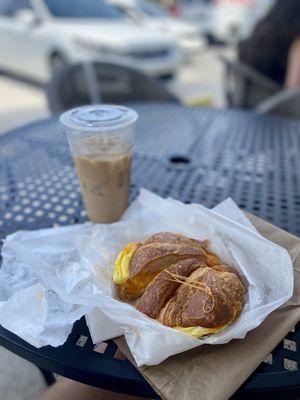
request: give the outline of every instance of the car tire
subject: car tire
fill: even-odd
[[[227,43],[226,42],[218,38],[211,33],[206,33],[205,36],[207,45],[213,47],[219,46],[223,46]]]
[[[214,45],[216,41],[216,40],[213,35],[214,34],[208,33],[205,34],[206,41],[209,46],[212,45]]]
[[[58,53],[53,53],[50,58],[50,69],[52,74],[56,72],[67,65],[67,61],[65,57],[62,54]]]
[[[167,74],[160,75],[158,79],[164,82],[168,82],[174,79],[176,74],[174,73],[176,72],[171,72],[169,73],[165,73]]]

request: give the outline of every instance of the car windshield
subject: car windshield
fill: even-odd
[[[125,14],[120,10],[116,7],[109,4],[104,0],[45,0],[46,5],[52,15],[56,17],[67,18],[103,18],[112,19],[124,18]]]
[[[156,4],[149,2],[143,1],[139,1],[138,3],[137,1],[137,6],[141,11],[149,16],[157,18],[162,18],[168,16],[166,9]]]

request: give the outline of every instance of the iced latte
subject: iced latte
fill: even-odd
[[[79,108],[68,112],[62,115],[61,120],[67,129],[68,138],[77,172],[85,207],[90,220],[97,223],[109,223],[118,221],[128,205],[131,169],[131,154],[133,130],[133,124],[137,118],[137,114],[128,108],[117,106],[100,105]]]

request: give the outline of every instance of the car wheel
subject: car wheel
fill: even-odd
[[[175,73],[167,73],[159,76],[159,80],[166,82],[168,82],[174,79],[175,75]]]
[[[65,58],[62,54],[58,53],[55,53],[51,55],[50,62],[50,68],[52,73],[54,73],[67,65],[67,62]]]
[[[210,46],[214,47],[215,46],[221,46],[225,45],[225,41],[222,40],[216,37],[211,33],[206,33],[205,36],[207,45]]]
[[[216,41],[216,39],[214,37],[211,33],[206,33],[205,35],[206,41],[208,45],[214,45]]]

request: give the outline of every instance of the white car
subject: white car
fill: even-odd
[[[183,55],[195,55],[205,47],[206,43],[197,24],[187,21],[185,21],[177,17],[172,17],[165,8],[158,4],[147,0],[110,0],[110,2],[124,12],[135,21],[142,26],[153,29],[165,34],[170,34],[176,41]]]
[[[183,6],[183,15],[191,21],[198,21],[201,25],[204,34],[211,39],[225,42],[234,43],[240,40],[245,39],[250,35],[255,25],[268,11],[274,2],[274,0],[218,0],[202,1],[196,0]]]
[[[180,62],[180,56],[175,42],[167,36],[139,26],[131,21],[118,9],[102,0],[0,0],[0,69],[39,81],[46,82],[49,78],[51,73],[58,65],[93,60],[114,62],[128,65],[144,71],[154,77],[170,77],[174,75]]]

